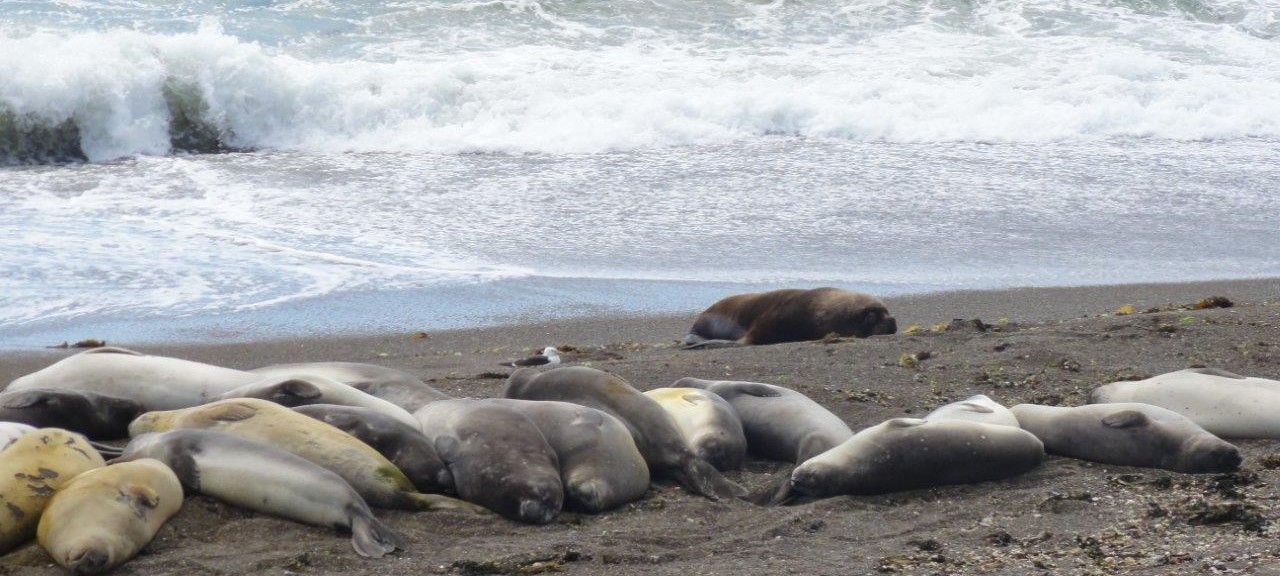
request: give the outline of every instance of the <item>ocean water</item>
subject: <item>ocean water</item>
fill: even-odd
[[[125,341],[247,338],[468,326],[535,317],[694,311],[729,293],[786,286],[837,285],[886,295],[952,289],[1280,276],[1280,0],[699,0],[273,1],[0,1],[0,347],[34,346],[90,336]]]

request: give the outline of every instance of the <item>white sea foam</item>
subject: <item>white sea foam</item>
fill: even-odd
[[[367,58],[321,44],[269,46],[242,39],[210,20],[188,33],[33,28],[5,31],[0,42],[0,110],[19,125],[8,130],[75,125],[83,155],[92,160],[169,153],[175,144],[175,115],[193,121],[205,146],[311,151],[506,152],[581,153],[732,141],[777,134],[862,141],[921,142],[967,141],[1020,142],[1136,137],[1186,140],[1280,136],[1280,46],[1271,36],[1280,6],[1263,3],[1219,6],[1204,19],[1235,20],[1232,25],[1108,6],[1085,5],[1061,14],[1043,0],[970,4],[869,4],[818,20],[821,32],[785,41],[779,35],[818,16],[791,4],[747,5],[735,27],[711,33],[630,27],[623,37],[600,41],[613,26],[566,25],[584,20],[554,14],[559,6],[531,1],[500,5],[512,14],[532,14],[540,27],[513,46],[483,34],[487,49],[442,51],[443,40],[393,36],[382,43],[354,39]]]

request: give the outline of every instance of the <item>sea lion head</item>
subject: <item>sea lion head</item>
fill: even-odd
[[[1194,473],[1227,472],[1236,470],[1242,462],[1242,458],[1237,447],[1208,433],[1190,438],[1183,443],[1178,457],[1180,461],[1179,468]]]

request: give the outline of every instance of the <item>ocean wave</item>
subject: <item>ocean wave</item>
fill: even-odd
[[[1126,9],[1092,5],[1056,19],[1041,5],[884,4],[901,16],[904,5],[918,12],[890,30],[851,24],[796,43],[749,41],[739,47],[653,32],[616,44],[587,43],[578,47],[526,38],[525,44],[446,53],[393,38],[371,52],[397,46],[395,58],[308,57],[241,39],[208,22],[192,33],[156,33],[133,30],[2,32],[0,45],[0,163],[105,160],[142,155],[258,149],[328,152],[533,153],[588,153],[689,144],[705,144],[779,135],[861,141],[920,142],[1030,142],[1127,137],[1187,140],[1280,136],[1280,46],[1242,27],[1272,30],[1278,9],[1226,3],[1215,10],[1193,2],[1191,18],[1149,17],[1139,10],[1169,11],[1157,2],[1126,2]],[[750,39],[752,26],[778,30],[768,19],[794,20],[767,6],[757,8],[754,25],[738,20],[736,29]],[[1213,23],[1229,10],[1235,25]],[[57,59],[30,59],[29,54],[59,54]],[[954,20],[981,21],[981,26],[957,25]],[[1079,18],[1097,12],[1086,26]]]

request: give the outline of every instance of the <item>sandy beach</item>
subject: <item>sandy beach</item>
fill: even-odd
[[[1162,574],[1215,573],[1280,574],[1280,529],[1271,525],[1280,514],[1280,441],[1240,441],[1246,462],[1235,474],[1194,476],[1156,470],[1108,466],[1050,456],[1038,470],[1009,480],[866,497],[843,497],[766,509],[743,502],[712,502],[665,483],[655,484],[643,500],[597,516],[567,513],[547,526],[525,526],[495,517],[381,511],[378,515],[410,542],[409,550],[379,561],[359,558],[344,535],[229,507],[204,497],[192,497],[142,554],[113,573],[122,575],[479,574],[558,572],[619,575],[856,574]],[[381,364],[409,371],[450,395],[479,397],[499,395],[508,369],[497,364],[552,345],[573,347],[564,360],[614,372],[644,391],[686,376],[768,382],[800,390],[839,415],[856,430],[896,416],[921,415],[940,405],[982,392],[1002,403],[1082,404],[1094,386],[1196,366],[1210,366],[1248,375],[1280,379],[1280,279],[1196,283],[954,292],[887,299],[901,332],[888,337],[688,352],[674,347],[696,314],[642,317],[606,317],[415,334],[415,328],[377,336],[300,338],[252,342],[147,345],[140,350],[245,369],[276,363],[330,360]],[[0,558],[0,575],[46,576],[65,573],[34,543]],[[72,352],[64,350],[0,351],[0,383],[38,369]],[[751,490],[761,489],[790,467],[775,462],[753,461],[727,476]],[[1192,311],[1185,306],[1212,295],[1227,296],[1235,306]],[[96,334],[67,334],[67,340],[94,338]],[[1115,315],[1126,304],[1137,313]]]

